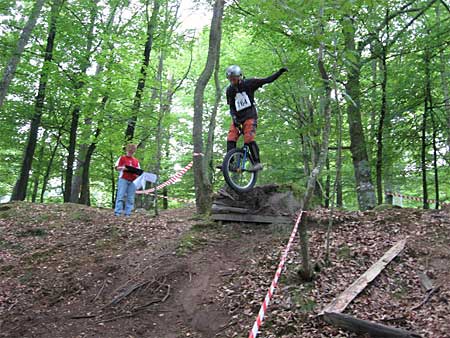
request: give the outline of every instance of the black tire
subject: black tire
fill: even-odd
[[[230,170],[231,160],[239,156],[239,153],[243,158],[244,154],[244,150],[239,148],[234,148],[227,153],[224,158],[222,165],[222,170],[224,178],[226,182],[232,189],[238,193],[244,193],[252,190],[256,183],[257,179],[257,172],[252,172],[246,171],[240,174],[241,175],[245,175],[246,180],[246,184],[242,185],[237,182],[234,175],[239,175],[237,173]],[[249,154],[249,159],[247,160],[252,166],[254,163]]]

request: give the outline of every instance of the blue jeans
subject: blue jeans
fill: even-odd
[[[133,209],[134,205],[135,194],[136,188],[133,182],[125,179],[119,178],[115,209],[115,215],[118,216],[122,214],[124,205],[125,203],[125,215],[128,217]]]

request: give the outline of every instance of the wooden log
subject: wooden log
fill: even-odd
[[[384,254],[382,258],[375,263],[362,275],[343,292],[322,310],[321,315],[325,313],[341,313],[348,305],[369,283],[373,281],[384,268],[404,249],[406,242],[406,238],[399,241]]]
[[[290,224],[294,222],[290,217],[276,216],[257,215],[247,214],[211,214],[211,218],[216,221],[244,222],[253,223],[276,224]]]
[[[433,284],[429,277],[424,273],[423,272],[419,272],[418,275],[420,282],[425,292],[428,292],[433,289]]]
[[[416,333],[412,332],[402,329],[388,326],[369,321],[358,319],[349,315],[338,313],[325,313],[323,316],[326,321],[331,324],[338,327],[360,334],[367,334],[371,337],[380,337],[401,338],[405,338],[422,337]]]
[[[250,210],[245,208],[235,207],[228,206],[216,204],[213,204],[211,210],[213,214],[235,213],[241,214],[245,214],[250,213]]]

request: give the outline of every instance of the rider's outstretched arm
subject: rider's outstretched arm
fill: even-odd
[[[283,67],[278,71],[268,77],[264,78],[259,78],[249,79],[249,81],[252,87],[255,89],[259,88],[266,84],[274,82],[277,79],[285,72],[287,71],[287,68]]]

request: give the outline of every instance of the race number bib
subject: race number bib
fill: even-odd
[[[239,91],[236,95],[235,100],[236,111],[240,111],[249,107],[252,105],[250,100],[246,92],[239,93]]]

